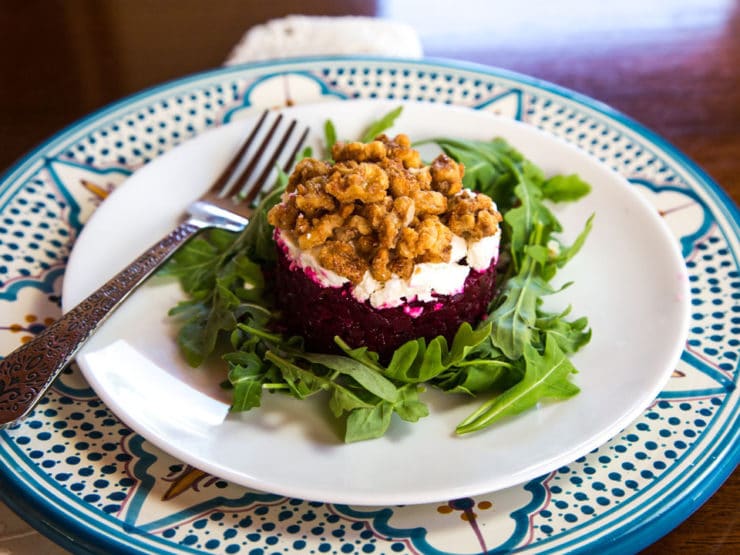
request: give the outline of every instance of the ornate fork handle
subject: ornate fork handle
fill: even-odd
[[[191,222],[184,222],[115,276],[31,341],[25,344],[0,361],[0,427],[16,421],[30,412],[57,376],[113,310],[183,244],[201,228]]]

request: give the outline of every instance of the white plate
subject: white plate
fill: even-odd
[[[423,503],[494,491],[532,479],[578,458],[615,435],[652,402],[670,375],[682,351],[688,327],[689,302],[687,273],[676,242],[654,210],[624,179],[581,150],[526,124],[471,110],[431,104],[407,104],[393,131],[407,133],[415,140],[439,136],[486,139],[501,135],[548,173],[577,173],[594,186],[591,194],[580,202],[556,207],[568,241],[574,238],[591,212],[596,214],[595,226],[583,250],[557,279],[576,283],[547,302],[555,308],[573,304],[575,315],[588,315],[594,333],[591,343],[574,357],[581,394],[565,402],[549,403],[466,438],[455,437],[454,428],[480,401],[427,392],[432,414],[414,425],[395,419],[386,438],[350,445],[341,443],[330,414],[320,404],[267,395],[261,409],[243,414],[227,414],[229,395],[218,387],[225,370],[217,363],[194,371],[180,358],[174,339],[176,330],[165,314],[182,296],[176,283],[156,277],[133,295],[77,357],[85,376],[100,397],[124,422],[160,448],[204,471],[256,489],[308,499],[340,503],[374,505]],[[196,137],[139,170],[95,212],[77,241],[65,274],[62,305],[66,311],[175,225],[187,203],[198,196],[223,166],[251,121],[250,117]],[[366,124],[397,105],[366,100],[301,106],[285,111],[319,131],[327,117],[333,120],[342,137],[356,137]]]

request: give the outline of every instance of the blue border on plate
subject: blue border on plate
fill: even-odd
[[[91,122],[151,96],[207,78],[267,67],[277,67],[296,64],[347,62],[396,63],[472,72],[514,81],[575,102],[621,124],[661,149],[715,197],[717,208],[723,211],[733,233],[739,235],[740,210],[726,192],[702,169],[668,141],[622,113],[599,101],[552,83],[512,71],[473,63],[442,59],[402,59],[365,56],[332,56],[303,58],[245,64],[210,70],[167,81],[100,108],[56,133],[19,160],[0,176],[0,184],[27,170],[40,151],[53,149],[60,141]],[[599,544],[586,546],[577,551],[623,552],[637,551],[662,537],[682,522],[705,502],[724,482],[740,462],[740,430],[719,445],[707,459],[709,463],[721,457],[710,478],[700,483],[691,496],[684,496],[667,510],[648,520],[621,527],[612,535],[602,538]],[[57,510],[44,500],[28,496],[28,491],[19,481],[0,470],[0,497],[15,511],[39,531],[65,548],[77,553],[131,553],[134,546],[124,545],[112,538],[96,535],[80,522]]]

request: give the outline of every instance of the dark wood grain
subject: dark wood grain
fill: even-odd
[[[220,65],[248,26],[290,13],[321,14],[358,14],[387,16],[412,24],[419,32],[427,55],[484,63],[536,76],[601,100],[665,137],[700,165],[735,201],[740,203],[740,3],[729,0],[676,0],[669,2],[626,0],[611,3],[570,0],[550,3],[526,0],[516,2],[456,0],[453,14],[448,4],[426,0],[393,0],[336,2],[276,0],[246,4],[240,0],[223,0],[217,3],[194,0],[164,1],[99,1],[89,0],[49,1],[3,1],[0,29],[0,165],[1,170],[62,127],[102,105],[145,87],[192,72]],[[708,502],[676,529],[644,552],[649,553],[740,553],[740,527],[737,516],[740,479],[736,472]]]

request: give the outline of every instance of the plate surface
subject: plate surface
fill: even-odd
[[[218,390],[227,369],[218,362],[196,372],[187,365],[174,348],[176,329],[165,315],[182,298],[175,283],[145,284],[76,357],[85,377],[107,406],[143,437],[189,464],[242,485],[312,500],[369,505],[425,503],[493,491],[516,485],[567,464],[611,438],[650,404],[668,379],[681,352],[688,325],[688,278],[678,247],[658,215],[616,172],[574,147],[531,126],[486,113],[442,105],[408,104],[390,134],[405,132],[415,141],[443,136],[484,140],[500,135],[540,166],[547,175],[576,173],[594,186],[589,198],[558,210],[571,242],[592,212],[597,218],[588,244],[558,281],[575,281],[574,285],[548,300],[561,310],[571,304],[577,313],[588,312],[593,330],[593,341],[575,357],[581,394],[567,402],[548,404],[470,437],[455,437],[454,427],[481,402],[462,396],[424,395],[432,400],[431,416],[415,424],[395,420],[386,438],[349,445],[342,445],[331,425],[333,420],[320,405],[270,396],[258,411],[226,415],[230,394]],[[93,215],[78,239],[66,270],[62,301],[68,310],[176,224],[185,207],[216,178],[255,120],[249,117],[189,141],[133,174]],[[397,104],[363,100],[310,105],[286,110],[286,114],[319,131],[330,117],[343,137],[352,138]],[[321,147],[316,137],[313,151]]]
[[[449,499],[420,505],[371,507],[303,501],[292,496],[326,489],[321,472],[288,496],[252,490],[212,476],[226,476],[226,467],[195,468],[169,455],[119,420],[107,405],[151,406],[147,397],[128,399],[120,396],[149,390],[130,387],[139,364],[128,364],[119,387],[104,404],[76,369],[63,375],[31,417],[20,425],[0,432],[0,490],[5,500],[41,529],[68,547],[92,551],[265,551],[467,553],[514,549],[552,552],[638,550],[680,522],[717,487],[738,462],[737,305],[739,287],[737,209],[697,167],[654,134],[596,102],[542,82],[498,70],[455,63],[356,59],[317,59],[229,68],[191,77],[139,94],[105,109],[67,129],[26,157],[0,182],[1,342],[6,353],[56,315],[68,250],[99,203],[134,171],[194,136],[270,106],[359,98],[463,105],[535,126],[604,162],[630,183],[607,177],[596,195],[560,214],[569,233],[575,233],[591,210],[597,211],[597,226],[589,244],[613,245],[615,252],[584,251],[561,278],[576,277],[576,286],[550,301],[574,304],[575,313],[590,315],[595,339],[576,359],[581,395],[571,401],[548,405],[473,438],[453,439],[446,420],[469,409],[434,400],[435,416],[410,427],[396,426],[387,441],[358,446],[390,453],[355,489],[368,499],[367,483],[408,463],[399,456],[405,445],[434,433],[437,448],[416,454],[417,465],[398,484],[406,493],[418,474],[433,490],[425,467],[442,458],[454,461],[454,475],[511,465],[510,449],[539,438],[514,435],[533,418],[546,421],[530,430],[548,430],[536,462],[563,452],[554,432],[567,422],[578,428],[594,427],[605,407],[575,407],[589,399],[588,392],[607,389],[592,366],[609,364],[611,355],[645,344],[600,344],[615,315],[603,312],[614,303],[609,293],[631,291],[641,300],[635,307],[652,315],[646,320],[619,308],[626,332],[659,343],[676,320],[659,305],[645,293],[660,279],[671,290],[680,276],[658,274],[671,250],[650,258],[664,234],[646,207],[663,216],[688,268],[691,323],[686,344],[656,402],[643,411],[622,415],[624,430],[601,428],[611,439],[567,464],[535,476],[503,491],[473,495],[448,489]],[[219,450],[213,428],[274,426],[286,433],[330,459],[345,451],[321,412],[300,410],[302,420],[286,421],[292,407],[272,404],[256,424],[250,416],[218,426],[221,402],[199,392],[217,396],[209,373],[170,374],[175,351],[155,333],[147,344],[147,326],[161,326],[164,320],[132,318],[142,303],[135,298],[109,324],[139,328],[134,352],[152,353],[158,368],[140,379],[191,387],[187,410],[158,400],[164,411],[124,416],[156,423],[150,438],[183,433],[197,443],[181,445],[184,457],[200,457],[196,449]],[[117,255],[126,260],[168,226],[170,188],[156,184],[130,218],[119,222],[102,212],[94,219],[109,223],[98,231],[118,244],[124,232],[129,239],[120,248],[103,251],[78,282],[90,288]],[[238,451],[241,458],[259,458],[260,464],[303,471],[303,460],[269,457],[273,441]],[[178,294],[175,286],[161,282],[152,283],[158,305],[144,307],[160,316]],[[481,461],[467,455],[482,437],[511,444]],[[120,343],[108,348],[110,365],[125,363],[132,350]],[[115,195],[138,195],[133,185],[161,160],[136,173]],[[161,207],[161,230],[151,229],[145,215],[149,204]],[[531,149],[528,144],[516,145],[550,171],[563,171]],[[585,263],[598,256],[599,279],[583,279]],[[637,191],[648,204],[626,200],[608,195],[623,190]],[[166,183],[179,190],[187,178],[170,173]],[[227,126],[202,141],[228,141]],[[620,268],[632,256],[647,261],[641,268]],[[652,349],[639,363],[644,368],[657,363]],[[611,392],[612,398],[636,385],[630,380]],[[214,164],[229,157],[214,143]],[[86,356],[104,352],[106,344],[92,344]],[[207,183],[212,168],[193,168]],[[341,125],[339,133],[351,135],[354,129]],[[648,224],[648,229],[635,229],[634,221]],[[479,132],[472,124],[461,135]]]

